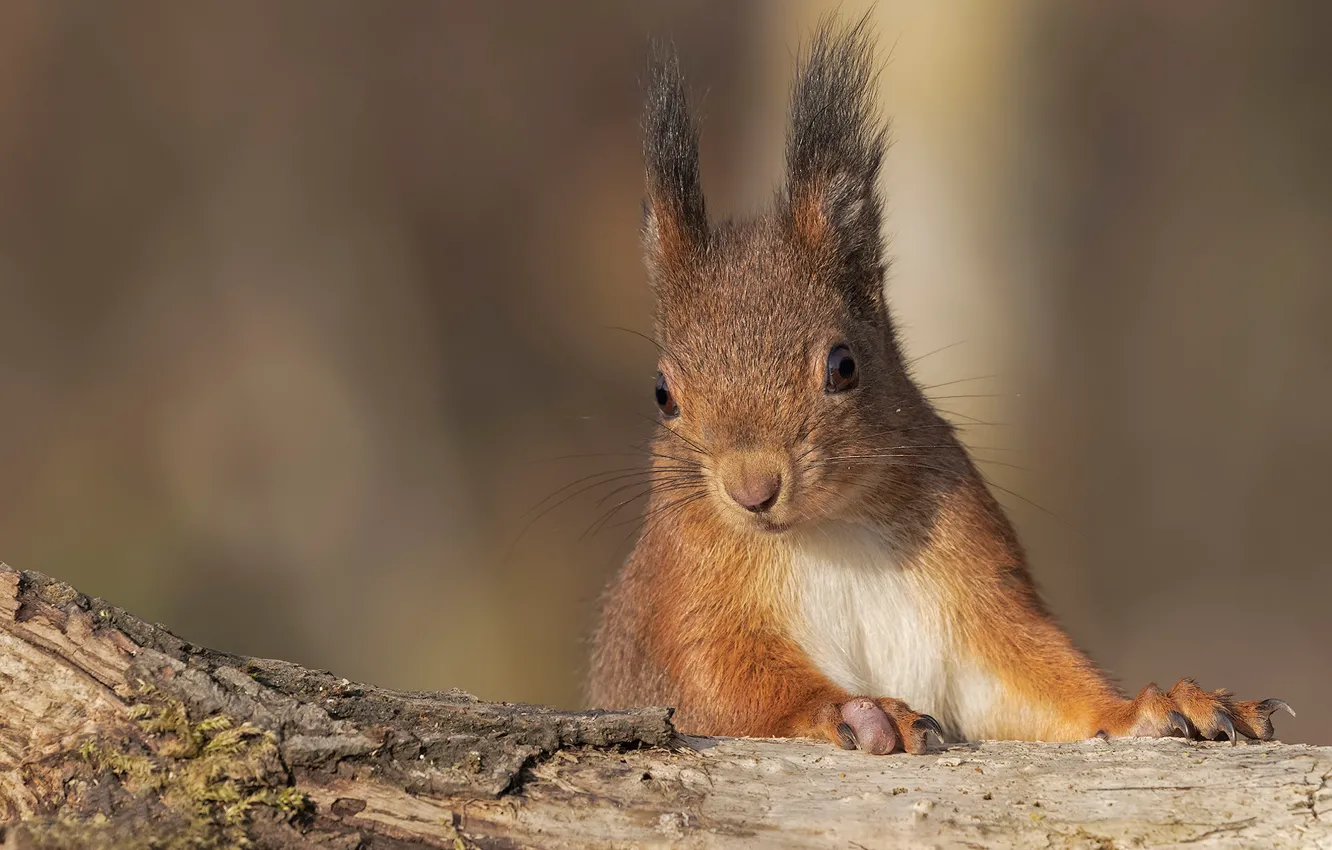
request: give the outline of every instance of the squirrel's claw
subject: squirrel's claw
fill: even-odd
[[[1274,729],[1271,718],[1276,711],[1284,709],[1294,717],[1295,713],[1285,701],[1278,699],[1268,699],[1260,702],[1246,701],[1235,702],[1231,708],[1231,713],[1236,723],[1236,727],[1240,733],[1248,737],[1264,741],[1273,739]]]
[[[1192,737],[1195,731],[1193,726],[1185,715],[1178,711],[1172,710],[1167,713],[1167,722],[1165,728],[1168,737],[1176,734],[1181,737]]]
[[[1292,717],[1296,717],[1296,712],[1284,700],[1276,699],[1267,699],[1258,704],[1257,709],[1265,713],[1269,716],[1279,709],[1285,709]]]
[[[939,741],[943,743],[944,737],[944,733],[939,723],[931,716],[926,714],[922,714],[912,723],[912,729],[923,733],[928,732],[933,732]]]
[[[850,725],[845,722],[841,722],[836,727],[836,739],[835,743],[842,749],[849,750],[853,750],[857,749],[858,745],[854,731]]]
[[[1223,709],[1216,709],[1214,723],[1217,733],[1212,736],[1212,740],[1221,740],[1221,735],[1229,739],[1232,745],[1237,744],[1237,734],[1235,726],[1228,714]]]

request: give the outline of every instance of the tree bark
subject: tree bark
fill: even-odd
[[[5,847],[224,847],[457,848],[1042,846],[1107,848],[1168,845],[1332,848],[1332,748],[1272,743],[1233,746],[1177,741],[1089,741],[1075,744],[985,743],[939,747],[929,755],[872,757],[815,742],[691,738],[675,734],[668,709],[566,712],[541,707],[483,702],[461,692],[404,693],[363,685],[280,661],[245,658],[204,649],[45,576],[0,566],[0,809]]]

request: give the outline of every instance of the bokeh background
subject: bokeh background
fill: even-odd
[[[598,506],[605,489],[568,501],[530,525],[530,508],[579,476],[641,460],[577,455],[631,451],[650,431],[653,348],[626,329],[648,332],[650,303],[638,254],[640,85],[652,36],[677,43],[704,118],[703,177],[713,212],[741,216],[767,202],[780,176],[784,103],[799,37],[830,7],[858,16],[866,3],[675,0],[651,2],[86,2],[7,0],[0,8],[0,560],[58,576],[208,646],[328,668],[348,677],[414,690],[462,686],[485,697],[577,705],[598,591],[629,548],[635,503],[594,535],[583,532],[628,492]],[[1320,2],[880,2],[872,12],[886,61],[881,100],[896,129],[884,176],[894,266],[890,293],[921,376],[973,446],[1030,548],[1035,575],[1072,634],[1131,688],[1186,675],[1257,698],[1283,696],[1301,712],[1278,723],[1283,739],[1331,743],[1332,503],[1332,5]]]

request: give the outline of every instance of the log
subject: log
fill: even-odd
[[[535,706],[484,702],[461,692],[407,693],[364,685],[284,662],[236,656],[199,647],[56,580],[0,565],[0,817],[5,848],[294,847],[376,848],[873,847],[1332,847],[1332,748],[1298,745],[1095,740],[1068,744],[989,742],[939,746],[926,756],[868,756],[819,742],[695,738],[676,734],[667,708],[570,712]]]

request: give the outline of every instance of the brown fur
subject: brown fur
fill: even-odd
[[[801,576],[795,574],[791,533],[798,529],[869,528],[893,545],[899,564],[940,590],[949,651],[996,684],[981,720],[940,717],[940,726],[955,736],[1051,740],[1123,735],[1272,736],[1270,715],[1282,702],[1242,702],[1184,681],[1167,693],[1151,686],[1129,701],[1055,623],[1032,584],[1019,540],[949,425],[940,418],[908,373],[884,299],[876,174],[885,139],[869,111],[870,47],[863,23],[849,29],[821,28],[797,82],[788,152],[788,188],[771,214],[749,223],[709,225],[698,185],[696,129],[684,106],[684,85],[673,58],[660,64],[649,99],[648,186],[644,233],[649,272],[658,300],[656,336],[662,352],[660,367],[680,415],[663,420],[654,448],[654,487],[639,543],[607,593],[593,661],[590,701],[602,707],[671,703],[682,731],[716,735],[815,736],[877,752],[896,748],[920,753],[934,723],[891,694],[852,694],[835,685],[799,643]],[[854,353],[859,384],[849,391],[827,391],[829,350],[841,344]],[[774,476],[782,481],[776,504],[762,513],[744,509],[728,494]]]

